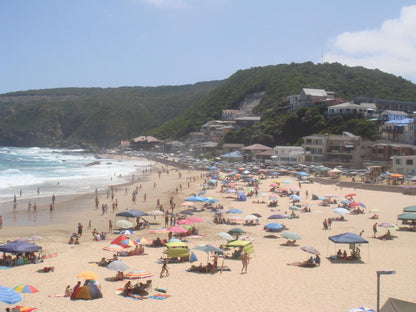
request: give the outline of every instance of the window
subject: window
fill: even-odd
[[[409,166],[413,165],[413,159],[406,159],[406,165],[411,165]]]
[[[400,165],[401,163],[401,159],[395,159],[395,164]]]

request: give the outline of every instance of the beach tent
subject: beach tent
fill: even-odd
[[[358,235],[353,233],[348,232],[346,233],[328,237],[330,238],[329,239],[329,240],[337,244],[362,244],[368,243],[368,241]]]
[[[356,234],[350,232],[346,232],[346,233],[341,234],[328,237],[328,239],[336,244],[348,244],[350,245],[350,249],[354,249],[355,248],[355,244],[368,244],[369,242],[360,236]]]
[[[1,245],[0,246],[0,252],[17,253],[34,252],[42,249],[42,247],[34,244],[22,241],[16,241],[18,240]]]
[[[394,298],[389,298],[385,303],[381,309],[380,312],[411,312],[416,311],[416,303],[414,303]]]
[[[79,299],[90,300],[102,298],[103,296],[100,289],[98,288],[96,284],[92,282],[88,282],[88,284],[84,286],[77,288],[71,296],[71,299],[75,300]]]
[[[237,240],[232,242],[231,242],[226,245],[227,247],[238,248],[242,247],[244,251],[248,254],[250,254],[254,252],[254,247],[251,241],[247,241]]]
[[[130,239],[124,235],[121,235],[119,236],[110,243],[116,245],[120,245],[122,244],[121,241]]]
[[[190,251],[186,243],[182,242],[169,242],[164,245],[168,248],[167,252],[167,256],[168,258],[183,257],[189,257],[190,254],[189,253]]]
[[[240,202],[241,201],[246,201],[247,200],[246,195],[242,192],[238,192]]]
[[[312,200],[319,200],[319,198],[316,194],[312,194]]]

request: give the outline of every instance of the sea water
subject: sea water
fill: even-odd
[[[19,212],[27,209],[27,204],[29,200],[41,201],[50,200],[53,194],[58,199],[69,195],[91,193],[108,189],[108,185],[117,185],[130,182],[134,174],[143,172],[150,164],[147,160],[136,160],[129,158],[122,159],[100,158],[93,154],[80,150],[56,149],[31,147],[33,148],[0,147],[0,215],[6,216],[12,211]],[[17,208],[12,207],[16,197]]]

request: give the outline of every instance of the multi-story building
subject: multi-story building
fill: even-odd
[[[416,155],[410,155],[408,156],[393,156],[392,159],[392,172],[401,174],[406,175],[412,175],[416,174]]]
[[[332,91],[326,91],[322,89],[317,89],[303,88],[300,93],[301,94],[287,96],[285,102],[290,108],[290,111],[293,111],[303,107],[310,107],[318,105],[331,105],[336,104],[335,93]]]
[[[351,116],[355,116],[360,118],[364,118],[366,119],[378,117],[378,114],[376,114],[376,105],[373,103],[367,103],[357,104],[349,102],[342,103],[328,107],[328,117],[332,117],[337,115],[341,115],[345,117]]]
[[[302,146],[305,151],[305,163],[316,164],[322,164],[324,160],[328,135],[311,135],[303,137],[303,142]]]
[[[286,165],[304,163],[305,159],[305,150],[303,147],[299,146],[276,146],[272,149],[274,149],[274,154],[271,158],[271,163],[279,165]]]

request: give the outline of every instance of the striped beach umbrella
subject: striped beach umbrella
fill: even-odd
[[[130,235],[135,233],[131,230],[124,230],[120,232],[120,234],[125,235]]]
[[[5,303],[8,304],[14,304],[19,302],[22,300],[22,296],[17,292],[13,289],[8,287],[0,286],[0,301]]]
[[[142,237],[138,239],[137,238],[136,243],[141,244],[150,244],[152,241],[150,239],[143,237]]]
[[[138,269],[134,269],[125,274],[125,278],[130,279],[140,279],[149,278],[153,276],[153,274],[147,271]]]
[[[39,291],[34,287],[30,285],[24,284],[22,284],[12,288],[16,291],[20,293],[35,293]]]

